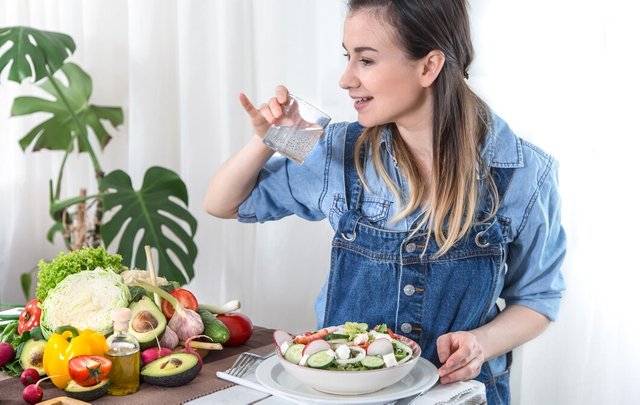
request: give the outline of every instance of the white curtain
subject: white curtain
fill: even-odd
[[[218,303],[237,297],[255,324],[298,331],[314,327],[313,301],[328,271],[331,230],[325,222],[309,223],[293,218],[262,225],[244,225],[207,216],[201,209],[207,182],[215,168],[252,135],[236,96],[243,90],[258,104],[271,96],[274,87],[281,83],[331,114],[335,122],[356,119],[349,98],[336,84],[344,64],[341,45],[344,0],[135,0],[0,0],[0,27],[23,25],[70,34],[78,46],[73,58],[93,79],[93,103],[124,107],[125,120],[100,158],[106,172],[119,168],[129,172],[137,188],[147,167],[158,165],[177,171],[188,186],[191,212],[198,218],[196,277],[189,286],[203,302]],[[638,2],[634,1],[522,0],[471,0],[472,23],[477,54],[469,82],[519,134],[559,158],[564,222],[570,241],[564,272],[568,286],[559,320],[541,337],[517,351],[513,398],[515,404],[637,404],[634,387],[640,355],[637,294],[636,230],[640,228],[636,195],[640,130],[635,121],[640,105]],[[44,239],[50,224],[48,213],[48,181],[55,176],[61,155],[48,152],[22,153],[17,142],[40,118],[9,118],[9,111],[15,96],[36,93],[31,86],[8,83],[4,74],[0,79],[0,303],[22,303],[18,275],[33,268],[41,257],[48,261],[64,248],[59,239],[52,245]],[[95,187],[86,156],[74,157],[67,170],[64,195],[74,195],[81,186]]]

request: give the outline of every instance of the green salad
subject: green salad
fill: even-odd
[[[287,361],[302,366],[322,369],[346,371],[357,371],[378,369],[397,366],[411,360],[414,356],[413,349],[396,335],[385,324],[377,325],[371,330],[366,323],[347,322],[343,325],[330,327],[296,336],[292,336],[284,331],[274,331],[274,338],[279,352]]]

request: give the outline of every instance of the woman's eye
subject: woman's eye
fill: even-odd
[[[373,63],[371,60],[363,58],[362,58],[359,60],[361,64],[365,66],[369,65]]]

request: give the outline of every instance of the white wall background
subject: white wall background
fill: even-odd
[[[208,179],[216,167],[251,136],[251,130],[236,99],[241,90],[258,103],[267,99],[281,82],[331,114],[335,121],[355,119],[350,100],[336,84],[344,64],[341,45],[344,5],[342,0],[135,0],[0,0],[0,26],[26,25],[71,34],[78,47],[72,58],[92,76],[94,104],[123,106],[126,120],[101,158],[105,170],[125,169],[138,187],[145,169],[156,164],[178,171],[189,188],[191,210],[198,219],[196,277],[190,287],[202,301],[218,303],[237,297],[256,324],[298,331],[315,326],[312,302],[328,270],[331,231],[327,223],[307,223],[295,218],[255,227],[208,217],[201,208]],[[516,404],[637,404],[634,393],[640,355],[637,292],[639,286],[636,231],[640,228],[637,199],[639,130],[636,121],[640,105],[638,1],[552,0],[470,0],[477,56],[469,82],[518,133],[559,158],[564,221],[570,241],[564,273],[569,286],[559,320],[542,337],[519,350],[513,397]],[[40,258],[51,259],[64,247],[59,239],[53,246],[44,239],[48,228],[48,180],[55,175],[61,155],[47,152],[23,154],[17,142],[36,122],[29,118],[8,118],[14,96],[34,93],[30,86],[6,82],[6,72],[0,81],[0,303],[22,303],[18,275],[34,267]],[[63,194],[72,195],[82,186],[95,187],[85,155],[72,158]]]

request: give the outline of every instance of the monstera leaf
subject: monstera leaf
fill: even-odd
[[[158,255],[158,271],[163,277],[184,284],[194,277],[193,264],[197,254],[197,248],[193,240],[198,222],[187,210],[188,198],[186,186],[175,172],[161,167],[150,167],[145,174],[141,190],[133,190],[130,177],[123,171],[117,170],[108,174],[103,180],[103,187],[106,192],[103,201],[106,216],[113,209],[115,214],[100,229],[106,246],[110,245],[119,234],[120,244],[116,250],[123,258],[123,263],[131,268],[146,268],[145,244],[157,249]]]
[[[36,97],[16,97],[12,109],[12,116],[18,116],[41,112],[52,113],[51,118],[39,124],[26,135],[19,142],[23,150],[33,143],[33,151],[44,149],[67,151],[76,136],[79,152],[85,152],[91,149],[86,129],[91,127],[102,149],[108,143],[111,138],[100,120],[107,120],[115,127],[123,123],[123,113],[121,108],[115,107],[103,107],[90,105],[89,101],[92,91],[92,80],[79,66],[68,62],[60,70],[67,78],[68,86],[64,85],[61,81],[54,77],[44,81],[39,86],[53,97],[53,101]]]
[[[76,47],[72,38],[65,34],[38,30],[27,27],[16,27],[0,28],[0,50],[7,43],[11,44],[0,57],[0,73],[12,62],[7,79],[20,83],[26,78],[32,77],[35,83],[50,74],[54,73],[63,65],[65,60],[74,52]]]

